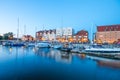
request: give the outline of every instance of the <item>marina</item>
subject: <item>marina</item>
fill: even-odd
[[[118,59],[119,61],[120,57],[120,49],[117,45],[117,47],[114,47],[114,45],[111,45],[113,47],[108,47],[110,45],[97,45],[95,44],[96,45],[92,44],[94,45],[88,44],[79,44],[75,45],[71,43],[59,43],[58,41],[56,45],[56,42],[52,42],[52,43],[48,41],[47,43],[47,41],[33,42],[18,42],[16,45],[16,42],[12,41],[13,42],[7,41],[1,44],[3,45],[1,46],[12,47],[10,48],[15,47],[24,47],[28,48],[31,47],[35,49],[39,49],[42,48],[40,49],[44,48],[42,49],[47,48],[55,49],[57,50],[70,53],[75,53],[79,54],[83,53],[87,55],[90,55],[99,57],[103,57],[107,58]],[[106,47],[104,46],[108,46]]]
[[[120,0],[62,0],[7,0],[0,0],[0,58],[0,80],[120,80]]]

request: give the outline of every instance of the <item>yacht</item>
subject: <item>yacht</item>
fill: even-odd
[[[62,47],[62,45],[54,45],[53,48],[56,49],[61,49]]]
[[[72,48],[71,52],[74,53],[79,53],[80,52],[79,48]]]
[[[85,49],[82,45],[81,47],[76,47],[72,48],[71,52],[74,53],[80,53]]]
[[[71,44],[67,43],[66,42],[60,50],[62,51],[69,52],[73,49],[72,48]]]
[[[35,47],[40,48],[50,48],[51,44],[48,42],[39,42],[37,43],[36,43]]]
[[[21,46],[25,46],[26,45],[22,42],[12,41],[6,41],[8,42],[4,42],[3,45],[4,46],[8,46],[15,47],[13,46],[17,47]]]
[[[28,42],[27,44],[26,42],[26,47],[35,47],[35,44],[37,43],[33,42]]]
[[[84,49],[86,50],[83,51],[88,52],[93,52],[106,53],[120,53],[120,48],[110,47],[104,47],[101,45],[93,45],[95,46],[90,46]]]

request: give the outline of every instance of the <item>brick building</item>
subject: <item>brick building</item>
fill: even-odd
[[[95,39],[97,43],[113,43],[118,41],[119,39],[120,41],[120,25],[108,25],[104,26],[97,26],[96,39]]]
[[[30,35],[23,35],[22,38],[23,41],[33,41],[35,39]]]
[[[73,38],[75,42],[79,42],[84,43],[89,42],[88,35],[88,31],[84,30],[80,30],[82,31],[78,31],[75,35],[74,37],[73,35]]]

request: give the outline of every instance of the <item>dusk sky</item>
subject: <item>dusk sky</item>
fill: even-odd
[[[13,32],[15,35],[17,32],[17,20],[19,16],[20,32],[20,34],[24,34],[24,25],[26,25],[26,34],[29,34],[34,36],[35,32],[36,31],[42,30],[45,29],[53,29],[61,27],[71,27],[76,30],[74,31],[76,32],[82,29],[88,30],[90,33],[92,25],[94,29],[92,30],[95,32],[96,25],[105,25],[120,24],[120,0],[0,0],[0,33]],[[36,26],[36,29],[35,28]]]

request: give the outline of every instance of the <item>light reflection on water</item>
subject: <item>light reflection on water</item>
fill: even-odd
[[[58,62],[69,63],[71,63],[72,59],[72,54],[65,52],[60,52],[59,50],[49,49],[45,48],[47,49],[39,49],[34,53],[39,56],[51,58]]]
[[[86,54],[78,54],[62,52],[61,51],[49,48],[50,49],[45,48],[37,49],[32,47],[28,48],[22,47],[2,47],[1,45],[0,50],[0,80],[9,79],[15,80],[19,80],[32,79],[32,80],[39,79],[53,79],[57,80],[61,79],[70,80],[81,80],[79,79],[86,80],[105,80],[103,79],[110,80],[119,80],[120,72],[120,61],[118,60],[116,60],[101,58],[89,56],[84,55]]]

